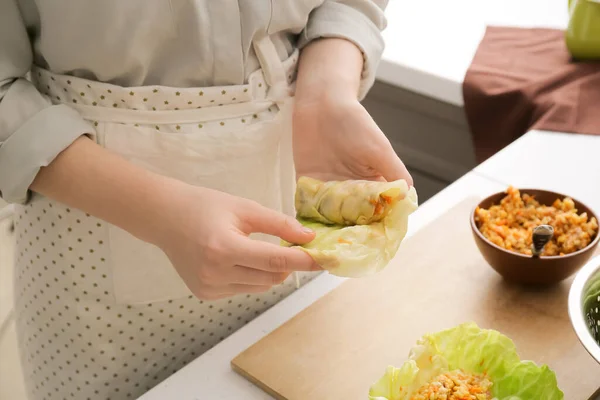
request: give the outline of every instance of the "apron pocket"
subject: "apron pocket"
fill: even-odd
[[[252,200],[275,210],[281,210],[281,165],[280,161],[281,143],[285,135],[291,136],[291,114],[282,110],[271,120],[255,123],[240,130],[215,129],[186,134],[165,132],[162,125],[157,129],[114,123],[104,123],[99,134],[99,140],[105,147],[137,165],[159,174],[180,180],[189,184],[214,189]],[[111,225],[108,230],[112,260],[114,293],[117,303],[134,304],[168,300],[184,297],[191,294],[162,250],[138,239],[124,230]],[[257,238],[278,243],[277,239],[257,234]],[[291,158],[292,154],[287,154],[285,158]]]

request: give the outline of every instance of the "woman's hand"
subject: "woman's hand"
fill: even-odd
[[[258,232],[274,235],[287,241],[302,244],[312,240],[315,234],[305,230],[295,219],[261,206],[254,202],[208,189],[200,188],[150,172],[101,147],[83,136],[66,149],[47,167],[41,169],[31,187],[34,191],[100,218],[129,232],[140,239],[158,246],[166,253],[190,290],[200,299],[215,299],[241,293],[262,292],[281,282],[293,271],[321,270],[309,255],[298,249],[288,248],[248,238],[249,233]]]
[[[363,179],[370,180],[385,180],[389,181],[404,179],[412,186],[412,178],[404,165],[395,152],[386,136],[382,132],[362,105],[357,100],[340,98],[339,100],[332,99],[306,105],[299,101],[295,106],[293,129],[294,135],[294,154],[297,174],[309,176],[324,180]]]
[[[293,271],[317,271],[321,270],[309,255],[302,251],[248,238],[248,234],[255,233],[269,234],[294,243],[306,243],[314,239],[314,233],[304,228],[293,218],[264,207],[254,202],[213,190],[185,185],[176,184],[171,195],[174,202],[161,218],[165,228],[156,244],[163,249],[190,290],[199,298],[208,300],[226,297],[241,293],[267,292],[272,286],[282,283]]]
[[[412,186],[412,178],[406,168],[393,149],[387,138],[357,99],[363,63],[362,55],[355,45],[343,39],[323,39],[312,43],[304,49],[301,55],[295,98],[293,126],[294,142],[294,154],[297,176],[305,175],[326,180],[344,179],[393,180],[404,179]]]

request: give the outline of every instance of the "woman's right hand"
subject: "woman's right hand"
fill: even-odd
[[[282,283],[293,271],[317,271],[321,270],[309,255],[299,249],[289,248],[249,238],[250,233],[263,233],[272,235],[293,243],[304,244],[314,239],[314,233],[306,229],[295,219],[262,206],[255,202],[210,189],[196,187],[184,184],[177,184],[177,189],[169,194],[172,201],[160,218],[161,225],[160,236],[154,241],[167,255],[179,274],[193,294],[200,299],[210,300],[232,296],[241,293],[255,293],[268,291],[272,286]]]
[[[277,236],[289,242],[301,244],[311,241],[315,233],[305,231],[295,219],[261,206],[254,202],[213,190],[192,186],[173,179],[158,175],[131,163],[98,145],[86,137],[81,137],[65,150],[47,167],[42,168],[31,185],[31,189],[68,206],[79,209],[124,229],[140,239],[158,246],[165,252],[192,293],[202,299],[214,299],[231,296],[238,293],[262,292],[283,281],[293,271],[321,270],[309,255],[298,249],[288,248],[248,238],[249,233],[259,232]]]

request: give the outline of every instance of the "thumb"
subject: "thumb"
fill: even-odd
[[[290,243],[297,244],[304,244],[313,240],[315,236],[314,231],[305,227],[294,218],[268,208],[253,202],[249,202],[248,206],[244,208],[243,214],[240,217],[243,224],[242,229],[245,234],[256,233],[262,233],[276,236]]]
[[[377,154],[373,157],[374,169],[376,170],[389,182],[403,179],[408,183],[409,187],[413,185],[413,179],[408,170],[395,151],[389,142],[388,142],[384,149],[383,154]]]

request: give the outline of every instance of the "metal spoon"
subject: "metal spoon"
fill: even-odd
[[[554,231],[553,227],[549,225],[539,225],[533,229],[532,240],[532,255],[535,257],[539,257],[541,254],[545,246],[551,239],[553,237]]]

